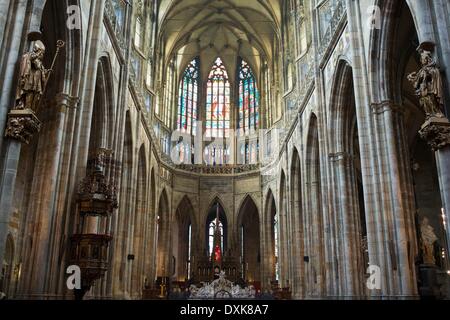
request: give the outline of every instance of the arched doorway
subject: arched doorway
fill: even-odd
[[[206,220],[205,227],[205,238],[206,240],[205,247],[208,257],[212,257],[214,252],[214,248],[216,244],[214,239],[216,230],[219,229],[220,237],[220,241],[222,256],[226,254],[228,247],[228,223],[226,214],[224,209],[220,201],[217,198],[210,207],[208,213]]]
[[[194,222],[194,211],[191,202],[186,195],[181,201],[176,210],[174,222],[172,226],[172,256],[174,257],[173,261],[174,265],[172,267],[173,273],[171,278],[175,281],[188,281],[193,275],[193,258],[196,251],[196,246],[193,240],[196,233],[196,226]]]
[[[256,288],[260,287],[261,276],[260,269],[261,260],[260,247],[260,222],[258,210],[256,204],[250,196],[247,196],[244,200],[238,214],[238,223],[237,225],[238,229],[240,264],[241,268],[240,272],[242,279],[250,283],[254,284]]]
[[[163,280],[167,282],[171,274],[170,267],[170,259],[172,256],[170,253],[170,213],[169,202],[166,190],[163,190],[160,196],[159,203],[157,222],[157,275],[158,281]]]

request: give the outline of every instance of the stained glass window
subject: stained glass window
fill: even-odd
[[[214,245],[216,226],[216,219],[214,219],[210,222],[209,227],[209,250],[209,254],[212,255],[214,249]],[[224,237],[223,239],[224,233],[223,224],[221,220],[219,220],[219,225],[218,225],[220,237],[221,246],[221,250],[223,253],[224,249]]]
[[[172,59],[167,69],[167,73],[165,93],[165,99],[166,97],[163,119],[165,125],[169,128],[173,128],[173,113],[175,100],[174,93],[176,89],[175,76],[175,61]]]
[[[245,248],[244,227],[245,226],[241,225],[241,263],[241,272],[243,276],[244,280],[246,275],[245,264],[246,266],[245,259]]]
[[[195,135],[196,131],[197,112],[199,87],[199,59],[197,58],[189,63],[184,73],[180,83],[179,91],[178,112],[177,127],[181,132]]]
[[[278,260],[279,256],[278,246],[279,246],[278,226],[278,216],[279,215],[275,214],[273,222],[273,226],[274,230],[273,229],[274,235],[274,246],[275,266],[275,275],[277,282],[279,279],[279,272],[280,272],[279,268],[279,264]]]
[[[248,63],[241,59],[240,58],[239,73],[238,71],[239,89],[239,99],[238,103],[239,109],[239,118],[238,127],[241,135],[247,135],[257,130],[259,125],[259,93],[253,73]]]
[[[216,59],[210,72],[207,83],[206,112],[206,137],[223,138],[229,137],[230,123],[230,84],[227,71],[220,57]]]
[[[191,267],[192,249],[192,226],[190,223],[188,230],[188,248],[187,267],[187,276],[189,280],[191,277]]]

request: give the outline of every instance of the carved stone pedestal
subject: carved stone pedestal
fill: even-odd
[[[14,139],[27,144],[29,143],[35,133],[39,132],[41,128],[41,123],[40,121],[31,109],[25,109],[23,110],[11,110],[8,116],[7,126],[5,133],[5,137]]]
[[[422,298],[427,299],[434,299],[439,298],[440,292],[437,277],[438,268],[434,265],[430,264],[423,264],[419,266],[420,278],[422,282],[419,288],[419,291]]]
[[[419,132],[420,136],[427,142],[434,151],[436,151],[450,144],[450,121],[446,118],[439,118],[433,117],[426,121],[422,126]]]

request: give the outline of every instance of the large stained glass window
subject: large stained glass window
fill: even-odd
[[[186,68],[180,83],[179,91],[178,114],[177,127],[181,132],[195,135],[196,133],[197,109],[198,105],[199,83],[199,59],[195,58]]]
[[[259,94],[254,76],[250,67],[243,59],[240,59],[239,72],[238,71],[239,89],[239,99],[238,103],[239,107],[239,123],[240,135],[247,135],[256,131],[259,125]]]
[[[238,131],[240,151],[238,158],[239,164],[256,164],[258,160],[258,156],[259,146],[256,134],[260,122],[259,107],[259,93],[254,75],[250,67],[247,62],[240,58],[239,57],[238,71],[237,75],[238,79]]]
[[[221,59],[222,58],[217,58],[210,72],[207,83],[206,112],[206,137],[219,138],[228,138],[230,134],[230,84],[227,71]]]

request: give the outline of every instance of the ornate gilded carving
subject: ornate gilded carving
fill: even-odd
[[[95,212],[99,214],[110,214],[114,209],[118,207],[116,187],[113,185],[106,182],[106,178],[102,171],[96,167],[95,171],[84,179],[83,179],[79,185],[78,194],[78,198],[81,208],[79,209],[84,210],[87,206],[91,210],[88,212]]]
[[[79,185],[77,202],[78,206],[79,220],[76,233],[71,236],[71,246],[70,263],[80,267],[82,275],[82,287],[74,291],[77,299],[82,299],[84,295],[94,283],[98,279],[104,276],[109,267],[108,254],[108,248],[112,239],[109,221],[114,209],[118,209],[117,194],[116,188],[114,184],[108,183],[104,173],[105,167],[110,165],[113,151],[105,149],[99,149],[90,163],[92,168],[88,170],[86,177]]]

